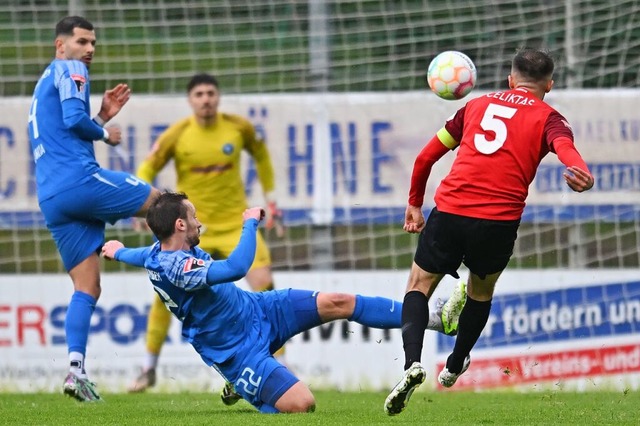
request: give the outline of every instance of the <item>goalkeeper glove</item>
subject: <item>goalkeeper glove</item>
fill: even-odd
[[[267,204],[266,215],[266,219],[265,226],[267,230],[275,230],[277,236],[280,237],[284,236],[284,228],[282,216],[282,210],[278,209],[275,201],[269,201]]]

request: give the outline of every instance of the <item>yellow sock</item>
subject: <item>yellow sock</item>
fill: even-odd
[[[146,340],[147,349],[149,353],[157,355],[159,354],[167,337],[171,319],[171,314],[157,294],[150,309],[148,317]]]
[[[269,283],[269,284],[262,288],[257,291],[259,292],[270,291],[275,289],[273,283]]]

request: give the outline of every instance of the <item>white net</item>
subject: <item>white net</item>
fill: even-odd
[[[112,1],[36,0],[3,1],[0,23],[0,50],[1,56],[0,95],[30,95],[35,79],[52,54],[52,30],[57,20],[68,13],[82,14],[90,19],[98,28],[100,61],[93,66],[92,77],[95,85],[108,85],[126,78],[137,92],[161,93],[180,92],[194,70],[214,70],[230,93],[301,91],[317,89],[320,79],[329,91],[378,91],[423,89],[424,72],[431,58],[440,51],[453,49],[467,52],[477,65],[480,88],[491,89],[504,86],[512,53],[521,45],[546,46],[558,59],[556,78],[559,87],[636,87],[639,81],[640,48],[639,25],[640,2],[636,0],[516,0],[471,2],[464,0],[439,1],[425,0],[384,1],[274,0],[261,2],[244,0],[222,1],[116,0]]]
[[[570,199],[576,206],[565,205],[566,195],[554,186],[558,181],[558,164],[545,164],[539,185],[551,185],[551,191],[536,186],[534,202],[527,210],[512,262],[516,267],[638,267],[640,171],[636,162],[640,125],[629,107],[606,111],[612,115],[602,120],[597,96],[606,97],[615,106],[619,96],[634,104],[625,88],[637,87],[640,80],[640,0],[484,1],[377,0],[357,1],[302,0],[286,1],[190,1],[140,0],[88,1],[3,0],[0,21],[0,94],[5,100],[0,119],[0,272],[63,271],[57,254],[35,205],[30,163],[24,129],[27,112],[22,112],[38,77],[53,55],[53,26],[63,15],[80,13],[95,23],[98,39],[97,59],[92,68],[92,90],[94,94],[125,80],[136,94],[150,97],[128,109],[126,150],[132,155],[123,160],[105,150],[100,160],[104,166],[132,170],[146,153],[156,125],[169,124],[189,111],[171,105],[182,102],[186,82],[195,71],[211,72],[221,80],[224,107],[251,117],[260,106],[270,110],[265,126],[276,163],[279,196],[285,212],[287,232],[283,239],[268,237],[276,269],[310,269],[316,267],[343,269],[405,269],[411,262],[416,238],[402,232],[401,224],[412,161],[422,145],[457,105],[438,100],[426,91],[424,79],[428,63],[439,51],[455,49],[468,53],[478,68],[478,91],[505,88],[511,56],[522,45],[547,47],[556,59],[556,89],[608,89],[584,102],[586,110],[572,109],[582,98],[558,97],[559,109],[569,108],[578,137],[592,142],[581,150],[598,171],[603,198]],[[126,221],[108,231],[131,245],[149,241],[148,237],[134,232]],[[330,151],[315,150],[315,140],[324,140]],[[321,94],[336,96],[330,101]],[[166,108],[151,109],[158,103]],[[291,94],[291,100],[278,97]]]

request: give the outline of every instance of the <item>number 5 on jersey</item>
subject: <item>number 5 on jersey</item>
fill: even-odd
[[[477,150],[481,153],[489,155],[494,153],[503,146],[507,138],[507,127],[505,123],[502,119],[511,119],[517,111],[517,109],[495,104],[489,104],[484,114],[480,124],[485,133],[477,133],[474,138],[474,143]],[[495,138],[491,141],[487,140],[485,136],[487,131],[491,131],[495,133]]]

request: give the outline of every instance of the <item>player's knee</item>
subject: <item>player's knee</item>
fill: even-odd
[[[332,293],[330,299],[333,306],[338,310],[345,310],[343,309],[351,310],[355,302],[355,295],[351,294],[339,293]]]
[[[94,281],[88,280],[90,281],[84,281],[74,282],[74,290],[82,292],[91,295],[96,301],[100,298],[101,294],[101,288],[99,280]]]
[[[141,207],[138,212],[134,213],[136,217],[144,217],[146,214],[149,208],[152,204],[161,194],[161,193],[157,188],[153,187],[152,187],[150,192],[147,198]]]
[[[313,412],[315,409],[315,399],[309,388],[303,383],[298,381],[288,390],[280,398],[275,404],[275,408],[282,413],[300,413]]]
[[[322,319],[326,321],[349,317],[353,312],[355,304],[355,295],[342,293],[320,293],[318,296],[318,310]]]
[[[311,393],[307,395],[301,396],[292,401],[284,412],[289,413],[305,413],[314,412],[316,407],[315,399]]]
[[[483,278],[480,278],[477,274],[472,274],[469,279],[467,285],[467,292],[468,296],[477,301],[488,301],[492,299],[496,282],[501,272],[487,275]]]

